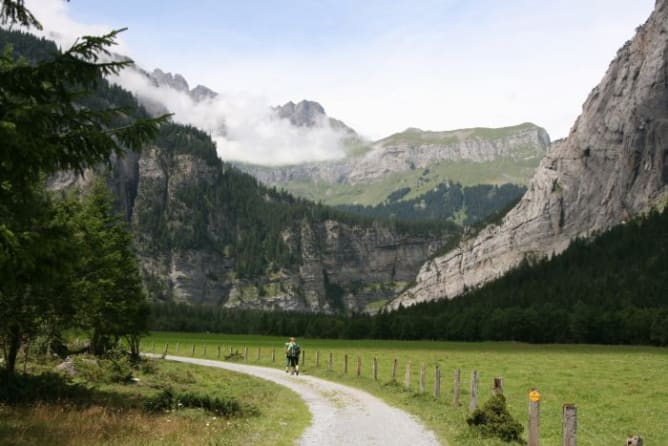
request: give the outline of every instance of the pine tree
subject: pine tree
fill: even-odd
[[[75,268],[61,242],[71,237],[68,225],[57,218],[58,208],[47,195],[43,185],[45,177],[62,169],[80,172],[89,167],[107,162],[112,154],[122,155],[126,148],[139,149],[144,142],[156,135],[159,125],[168,118],[129,120],[128,110],[116,108],[96,109],[82,106],[85,99],[101,83],[104,76],[117,73],[130,64],[131,60],[113,61],[109,50],[121,29],[102,36],[87,36],[80,39],[70,48],[46,60],[31,62],[15,58],[10,47],[6,47],[0,58],[0,205],[0,305],[1,311],[0,340],[7,359],[5,367],[10,374],[14,372],[16,355],[21,344],[33,338],[39,327],[58,319],[71,304],[62,290],[70,286],[67,271]],[[0,23],[40,28],[39,23],[25,6],[23,0],[3,0],[0,12]]]

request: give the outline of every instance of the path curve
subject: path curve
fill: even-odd
[[[167,355],[165,359],[175,361],[225,369],[250,375],[285,386],[297,392],[306,403],[312,415],[312,424],[306,430],[299,441],[299,446],[339,446],[343,445],[376,446],[441,446],[435,435],[424,427],[412,416],[405,412],[390,406],[381,400],[363,391],[315,377],[306,375],[292,376],[279,369],[203,359]]]

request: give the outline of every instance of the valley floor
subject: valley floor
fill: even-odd
[[[307,375],[292,376],[279,369],[210,360],[167,355],[165,359],[205,366],[216,367],[247,374],[285,386],[295,391],[303,398],[312,414],[313,420],[312,424],[303,434],[299,441],[299,446],[336,446],[344,444],[365,446],[388,445],[436,446],[440,444],[433,432],[427,430],[409,414],[386,404],[381,400],[363,391]]]

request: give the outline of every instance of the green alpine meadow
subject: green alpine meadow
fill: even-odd
[[[401,0],[394,2],[235,2],[0,0],[0,445],[339,446],[668,445],[668,98],[668,0],[613,2],[550,1],[535,9],[519,2]]]

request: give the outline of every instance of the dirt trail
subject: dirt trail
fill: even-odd
[[[343,445],[368,446],[437,446],[441,445],[434,434],[425,428],[412,416],[388,405],[381,400],[365,392],[346,386],[307,375],[292,376],[278,369],[226,362],[167,355],[166,359],[176,361],[226,369],[251,375],[285,386],[297,392],[307,404],[312,415],[312,424],[299,440],[299,446],[339,446]]]

